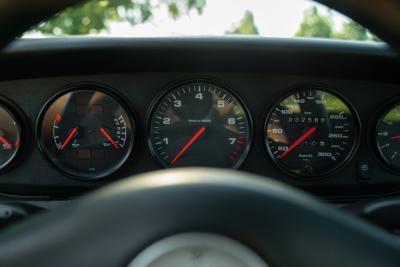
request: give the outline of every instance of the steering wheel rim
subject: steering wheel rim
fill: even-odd
[[[0,236],[0,262],[6,266],[52,266],[56,263],[58,267],[67,266],[126,266],[141,251],[158,240],[176,234],[190,232],[203,232],[219,234],[238,241],[252,249],[270,266],[299,267],[361,266],[365,267],[380,266],[397,266],[400,261],[400,243],[394,237],[367,223],[340,212],[295,189],[270,179],[238,171],[201,168],[184,168],[152,172],[129,178],[100,190],[80,200],[76,201],[64,209],[40,216],[32,220],[10,228]]]

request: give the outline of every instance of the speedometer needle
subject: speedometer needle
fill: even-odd
[[[283,153],[279,156],[277,157],[281,159],[284,157],[297,147],[299,145],[313,133],[318,129],[316,127],[312,127],[303,135],[298,139]]]
[[[64,150],[65,146],[66,147],[73,137],[78,130],[78,128],[76,127],[72,129],[72,130],[64,142],[60,148],[60,150]]]
[[[185,145],[179,152],[171,162],[171,164],[174,164],[186,151],[206,130],[206,127],[202,126],[197,132]]]
[[[389,138],[392,140],[396,140],[400,139],[400,136],[393,136]]]
[[[107,132],[104,128],[102,128],[101,126],[100,131],[108,140],[114,147],[115,149],[119,149],[119,146],[117,144]]]

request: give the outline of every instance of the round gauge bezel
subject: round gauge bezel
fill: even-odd
[[[127,104],[125,103],[124,98],[116,89],[106,85],[93,82],[80,82],[72,84],[66,86],[48,99],[42,107],[36,122],[36,134],[38,147],[41,153],[47,161],[63,174],[69,178],[76,180],[88,182],[95,182],[102,179],[110,177],[118,173],[128,160],[133,156],[136,136],[137,136],[135,123],[133,113]],[[77,175],[66,170],[59,166],[51,159],[43,146],[41,141],[42,137],[41,132],[41,128],[44,116],[51,105],[61,97],[69,93],[78,91],[98,91],[111,97],[121,105],[127,114],[132,127],[132,139],[126,154],[120,162],[115,166],[107,171],[102,172],[100,175]]]
[[[281,170],[285,173],[289,175],[297,180],[310,181],[315,181],[324,179],[336,173],[345,167],[353,158],[358,148],[360,139],[361,129],[361,121],[357,111],[351,102],[345,97],[341,94],[334,90],[329,86],[318,83],[303,83],[296,85],[292,86],[288,89],[287,89],[285,94],[272,103],[271,108],[270,106],[264,117],[264,121],[262,129],[262,140],[264,149],[270,160]],[[276,106],[284,100],[294,94],[302,91],[306,91],[309,90],[314,90],[323,91],[327,93],[331,94],[339,99],[345,103],[352,113],[355,122],[355,126],[354,141],[349,154],[343,159],[341,163],[336,166],[331,170],[319,175],[305,176],[294,173],[289,170],[281,163],[274,157],[266,141],[266,132],[268,125],[269,120]]]
[[[18,149],[8,161],[4,163],[0,167],[0,174],[4,174],[10,170],[21,162],[28,151],[30,147],[31,141],[32,141],[29,135],[30,129],[27,117],[20,107],[15,103],[9,99],[3,96],[0,96],[0,104],[10,115],[15,121],[19,134],[20,139],[20,143]]]
[[[248,122],[249,133],[249,139],[243,152],[240,158],[231,169],[239,169],[247,157],[249,153],[252,144],[253,138],[253,124],[252,117],[250,111],[247,106],[243,100],[230,85],[217,79],[208,77],[202,78],[198,78],[182,79],[178,81],[173,82],[168,85],[159,93],[156,96],[151,103],[147,112],[146,121],[146,139],[147,147],[152,157],[159,166],[167,169],[172,167],[165,164],[157,155],[153,147],[151,140],[151,120],[154,114],[155,110],[157,106],[164,97],[169,93],[178,88],[187,84],[202,83],[214,85],[220,87],[224,90],[231,94],[235,98],[245,111]]]
[[[376,153],[378,160],[385,168],[391,172],[396,175],[400,175],[400,167],[396,168],[390,164],[389,163],[386,159],[378,145],[377,134],[380,126],[385,116],[398,106],[400,106],[400,98],[396,96],[395,100],[392,100],[387,102],[383,106],[385,107],[380,109],[379,115],[374,116],[376,117],[376,122],[374,126],[372,142],[373,142],[373,147],[376,152]]]

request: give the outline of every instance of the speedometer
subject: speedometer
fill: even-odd
[[[353,153],[357,143],[359,128],[359,122],[358,117],[348,102],[342,98],[332,93],[316,88],[310,88],[297,91],[290,95],[285,97],[274,106],[267,119],[265,125],[265,143],[268,153],[276,164],[285,171],[293,175],[303,177],[318,177],[326,175],[336,170],[344,165]]]

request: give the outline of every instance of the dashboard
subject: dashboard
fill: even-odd
[[[0,188],[1,193],[26,196],[48,196],[59,198],[75,196],[128,176],[163,168],[191,166],[204,166],[233,168],[267,176],[306,190],[316,195],[333,199],[365,198],[393,194],[400,190],[400,123],[399,62],[394,53],[384,45],[314,41],[227,39],[143,40],[26,40],[16,41],[0,55],[1,68],[5,70],[0,76],[0,120],[3,126],[0,132]],[[193,59],[185,63],[189,53]]]

